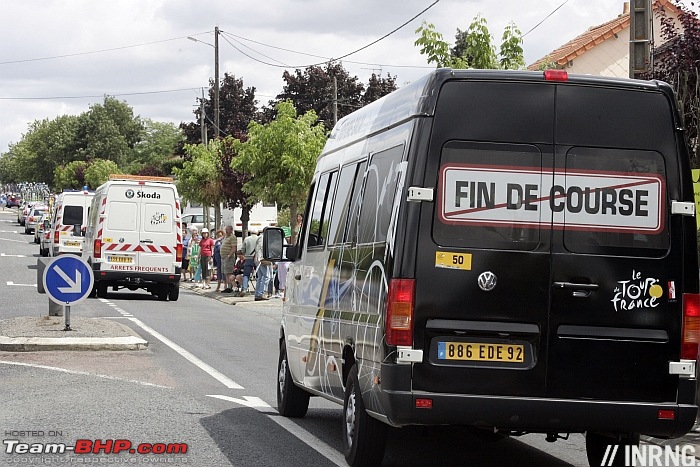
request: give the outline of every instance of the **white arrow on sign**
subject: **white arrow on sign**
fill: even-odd
[[[68,285],[68,287],[57,287],[57,290],[63,293],[81,293],[81,273],[79,270],[75,270],[76,276],[75,282],[61,269],[57,266],[52,267],[56,272]]]

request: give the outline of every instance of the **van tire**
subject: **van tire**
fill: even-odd
[[[96,294],[98,298],[107,298],[107,293],[108,287],[106,283],[98,282],[96,285]]]
[[[609,460],[610,454],[608,454],[608,459],[605,459],[605,466],[625,466],[624,446],[629,445],[638,446],[640,438],[638,434],[632,433],[622,434],[616,437],[612,434],[608,434],[593,432],[586,432],[586,453],[590,467],[597,466],[601,466],[607,449],[609,445],[619,445],[613,460]]]
[[[179,287],[179,283],[173,283],[175,284],[170,284],[169,289],[169,300],[172,301],[177,301],[179,297],[179,291],[180,291]]]
[[[384,456],[388,429],[387,425],[368,415],[365,408],[359,381],[357,363],[351,368],[346,384],[343,409],[343,450],[345,458],[349,465],[353,467],[380,465]]]
[[[166,301],[168,300],[169,290],[169,284],[163,283],[161,283],[157,285],[156,291],[156,295],[159,301]]]
[[[303,417],[307,412],[310,398],[310,394],[294,384],[290,371],[286,349],[286,345],[283,340],[280,345],[278,364],[277,404],[278,412],[285,417]]]

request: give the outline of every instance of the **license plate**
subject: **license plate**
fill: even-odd
[[[81,245],[81,243],[80,242],[68,241],[64,243],[65,246],[70,247],[80,247]]]
[[[134,262],[132,257],[124,256],[108,256],[107,258],[108,262],[117,263],[130,263]]]
[[[442,251],[436,251],[435,267],[454,269],[471,270],[471,265],[472,255],[467,253],[450,252]]]
[[[461,342],[438,342],[438,360],[472,361],[500,362],[517,363],[523,363],[525,360],[525,354],[524,345],[518,344],[475,343]]]

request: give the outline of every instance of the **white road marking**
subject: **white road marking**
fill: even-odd
[[[291,420],[282,416],[278,416],[278,412],[258,397],[247,396],[243,396],[243,399],[220,395],[208,395],[206,396],[232,402],[255,409],[267,415],[268,417],[294,436],[338,466],[343,466],[347,465],[343,455],[323,441]]]
[[[136,318],[133,317],[128,319],[147,332],[181,355],[186,359],[200,368],[225,386],[231,389],[244,389],[244,388],[220,372],[196,357],[192,354],[145,324]]]
[[[6,284],[6,285],[11,286],[16,286],[33,287],[37,287],[37,284],[15,284],[15,283],[11,281],[7,281]]]
[[[13,257],[24,258],[27,256],[25,255],[18,255],[8,254],[0,253],[0,257]]]
[[[166,389],[172,389],[171,387],[135,380],[120,378],[112,376],[86,372],[77,370],[70,370],[62,368],[21,362],[4,361],[0,360],[0,364],[23,366],[62,372],[65,373],[79,375],[93,376],[105,379],[135,383],[141,385],[161,388]]]
[[[20,243],[25,244],[31,244],[25,240],[19,240],[3,238],[0,238],[0,240],[5,241]],[[31,242],[32,245],[34,243],[32,242]]]

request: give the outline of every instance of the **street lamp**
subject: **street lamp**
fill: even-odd
[[[214,48],[215,52],[215,65],[214,108],[214,129],[215,139],[219,138],[220,127],[219,112],[219,48],[218,41],[220,32],[217,25],[215,28],[215,40],[213,45],[190,36],[186,38],[190,40],[208,45]]]

